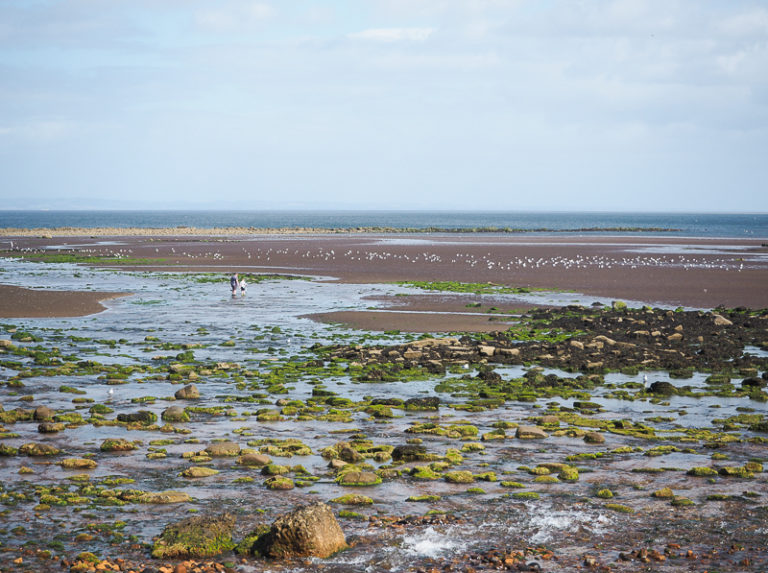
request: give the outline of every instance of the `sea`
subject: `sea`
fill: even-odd
[[[242,210],[0,210],[0,228],[113,227],[117,228],[236,227],[260,229],[307,228],[344,230],[362,228],[469,230],[507,229],[518,232],[542,234],[575,234],[648,235],[711,238],[768,238],[768,213],[666,213],[656,212],[634,213],[623,212],[443,211],[404,211],[274,210],[268,211]]]

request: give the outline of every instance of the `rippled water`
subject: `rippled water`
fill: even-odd
[[[184,436],[172,436],[174,443],[166,445],[167,459],[146,460],[146,447],[159,433],[113,427],[80,426],[57,435],[39,435],[32,424],[17,424],[9,429],[21,435],[2,441],[14,447],[31,440],[56,444],[77,457],[93,453],[105,437],[123,437],[144,443],[139,450],[99,459],[99,467],[89,472],[92,481],[105,476],[129,476],[138,480],[129,487],[151,491],[173,489],[191,494],[201,511],[233,510],[243,521],[258,520],[253,509],[263,509],[269,517],[307,500],[329,500],[345,493],[362,493],[375,499],[372,508],[353,508],[366,516],[423,514],[433,507],[460,517],[462,522],[399,530],[369,527],[367,521],[345,520],[342,526],[357,542],[351,550],[322,563],[330,571],[404,571],[413,565],[502,543],[511,546],[593,544],[632,525],[624,516],[608,512],[593,502],[595,487],[610,484],[622,503],[649,504],[647,489],[687,483],[678,471],[651,478],[632,469],[674,467],[685,469],[710,463],[709,451],[679,452],[652,458],[639,455],[616,456],[610,462],[585,460],[578,463],[584,477],[578,483],[533,484],[524,466],[563,461],[569,455],[595,451],[595,447],[569,437],[550,437],[545,443],[508,440],[484,442],[485,451],[465,454],[466,466],[475,473],[495,471],[499,481],[473,483],[483,491],[468,493],[466,485],[437,481],[395,480],[364,490],[336,486],[319,451],[347,437],[338,431],[363,433],[376,444],[404,444],[405,430],[415,423],[458,424],[467,419],[484,434],[498,421],[522,422],[542,409],[545,402],[572,409],[575,399],[540,399],[538,403],[508,402],[500,407],[470,414],[451,409],[467,399],[443,392],[440,413],[396,411],[396,418],[376,421],[363,412],[352,412],[352,422],[284,421],[258,424],[252,413],[263,405],[228,401],[236,415],[204,417],[189,425],[200,444],[184,444]],[[368,297],[410,292],[394,285],[354,285],[315,280],[277,280],[251,286],[246,297],[230,297],[227,277],[216,283],[199,283],[189,276],[92,270],[68,265],[45,265],[2,260],[2,282],[35,288],[117,291],[131,295],[106,302],[107,312],[80,318],[5,320],[42,336],[46,345],[59,347],[62,353],[107,364],[152,365],[161,356],[171,357],[179,351],[147,350],[146,336],[156,336],[161,342],[203,344],[193,352],[197,361],[236,362],[255,372],[266,372],[274,362],[311,357],[310,345],[349,341],[396,343],[413,337],[396,334],[370,334],[317,323],[302,316],[318,312],[367,309],[372,304]],[[277,493],[264,491],[259,482],[233,485],[233,477],[247,476],[249,471],[234,467],[232,459],[216,459],[210,464],[222,473],[198,482],[180,478],[177,473],[189,465],[181,456],[223,436],[244,443],[249,439],[296,437],[312,447],[313,455],[278,460],[289,465],[300,464],[320,478],[308,489]],[[647,372],[634,375],[611,373],[589,399],[605,408],[594,418],[640,420],[660,430],[679,431],[689,428],[711,428],[712,417],[726,418],[749,406],[764,410],[747,399],[675,396],[662,400],[618,400],[608,394],[625,384],[661,380],[698,390],[706,389],[702,372],[687,380],[671,380],[666,372]],[[110,405],[118,412],[148,409],[160,416],[179,385],[134,373],[124,384],[110,385],[98,376],[26,378],[22,392],[1,391],[3,408],[30,407],[21,394],[34,394],[34,401],[61,410],[71,409],[73,396],[59,390],[69,383],[85,392],[79,396]],[[433,394],[440,378],[405,382],[361,383],[340,375],[322,378],[323,386],[357,402],[369,396],[405,399]],[[111,509],[99,518],[124,520],[148,543],[167,523],[186,515],[186,508],[153,505],[148,514],[134,508]],[[34,483],[58,484],[73,474],[60,466],[0,457],[0,478],[6,483],[20,483],[19,463],[34,464]],[[199,380],[200,407],[221,405],[225,396],[247,396],[249,392],[236,389],[231,378]],[[307,401],[317,382],[311,375],[286,382],[287,398]],[[533,502],[515,500],[499,482],[504,480],[524,481],[526,491],[541,491],[543,499]],[[80,519],[75,511],[54,509],[55,521],[39,520],[42,536],[55,534],[57,523]],[[462,444],[445,437],[422,435],[429,451],[442,452]],[[601,451],[628,444],[649,446],[643,442],[607,433]],[[522,377],[527,366],[497,367],[504,379]],[[437,505],[406,501],[407,497],[429,494],[443,497]],[[14,518],[36,520],[33,510],[19,506]],[[730,451],[735,465],[748,459],[755,452]],[[745,487],[730,481],[719,490],[739,495]],[[242,565],[242,571],[263,571],[263,564]],[[0,380],[8,380],[16,371],[0,368]],[[157,401],[139,404],[132,400],[153,395]],[[560,302],[570,304],[579,295],[567,294]],[[574,374],[545,369],[565,378]],[[752,487],[765,490],[764,479]],[[105,544],[94,547],[109,552]]]

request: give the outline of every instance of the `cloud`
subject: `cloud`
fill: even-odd
[[[273,16],[274,10],[270,5],[260,2],[237,2],[224,5],[217,9],[201,9],[195,15],[195,20],[202,29],[219,33],[244,30],[261,24]]]
[[[434,32],[434,28],[374,28],[348,34],[348,38],[355,40],[370,41],[386,43],[403,42],[426,42]]]

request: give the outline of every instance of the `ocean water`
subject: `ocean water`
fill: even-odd
[[[33,211],[9,210],[0,212],[0,228],[115,227],[171,228],[185,226],[204,228],[223,227],[244,227],[257,229],[291,228],[353,229],[362,227],[469,229],[474,228],[507,228],[531,233],[546,234],[556,233],[630,235],[634,234],[691,237],[768,238],[768,214],[659,213],[563,212],[397,211],[196,211],[190,210],[156,211]]]

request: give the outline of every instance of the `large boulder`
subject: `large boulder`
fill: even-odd
[[[278,517],[272,525],[269,532],[259,538],[255,547],[257,551],[266,557],[284,559],[299,557],[314,557],[325,558],[347,547],[345,536],[330,507],[323,503],[318,502],[305,506],[301,506],[288,513]]]
[[[531,426],[521,425],[516,430],[516,438],[521,439],[544,439],[548,437],[548,435],[545,431],[540,428],[535,426]]]

